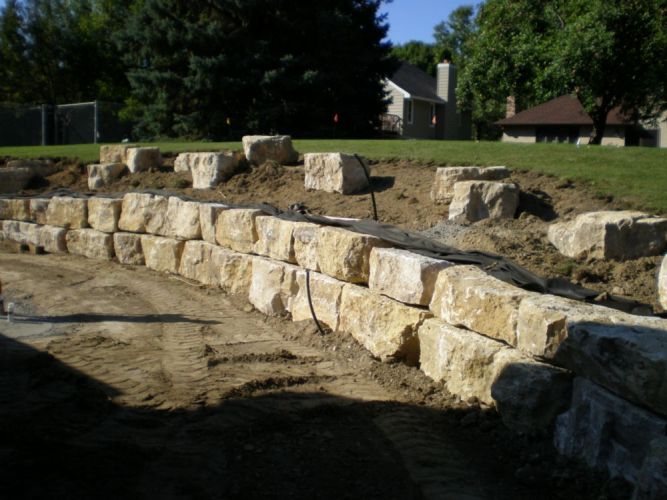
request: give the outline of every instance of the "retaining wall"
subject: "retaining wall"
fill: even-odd
[[[311,319],[306,283],[308,269],[312,304],[319,321],[331,329],[345,331],[381,360],[399,359],[415,366],[463,399],[496,406],[506,425],[520,432],[552,432],[557,450],[636,483],[640,477],[664,482],[666,456],[655,456],[667,427],[667,320],[632,315],[599,306],[530,292],[493,278],[477,267],[451,264],[392,247],[382,239],[333,227],[284,220],[255,209],[233,208],[217,203],[196,202],[157,194],[127,193],[121,199],[62,196],[27,200],[0,198],[0,237],[49,252],[64,252],[169,272],[243,296],[266,315],[288,315],[295,321]]]

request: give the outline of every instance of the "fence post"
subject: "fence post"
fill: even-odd
[[[94,131],[93,129],[94,135],[94,139],[93,143],[96,144],[98,143],[98,127],[99,123],[98,102],[96,99],[94,102]]]

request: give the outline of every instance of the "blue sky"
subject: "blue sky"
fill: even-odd
[[[476,5],[480,0],[470,0],[466,1],[456,0],[393,0],[393,2],[382,6],[381,11],[388,14],[389,31],[388,38],[395,44],[401,44],[411,40],[416,40],[428,42],[432,42],[433,27],[441,21],[445,20],[453,10],[462,5]]]

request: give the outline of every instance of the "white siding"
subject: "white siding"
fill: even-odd
[[[396,115],[403,119],[404,100],[403,93],[391,85],[387,85],[385,89],[389,91],[389,97],[391,101],[388,106],[386,113]]]

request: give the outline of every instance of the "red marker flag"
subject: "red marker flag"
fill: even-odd
[[[432,118],[432,124],[435,125],[437,124],[437,116],[434,114]]]
[[[339,121],[339,117],[338,113],[335,113],[333,117],[333,122],[337,124]]]

